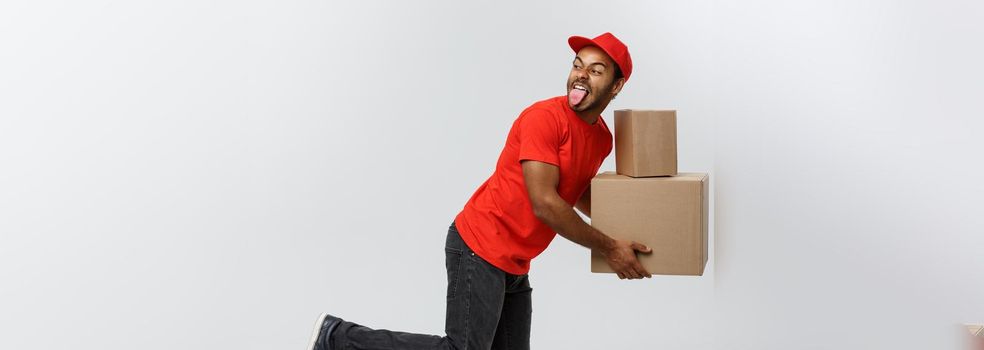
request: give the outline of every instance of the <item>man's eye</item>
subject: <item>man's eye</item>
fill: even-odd
[[[596,75],[600,75],[603,73],[599,72],[601,71],[595,70],[590,71],[592,72],[592,74]]]

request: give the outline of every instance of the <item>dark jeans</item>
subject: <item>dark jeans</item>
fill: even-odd
[[[445,249],[447,274],[448,278],[445,336],[415,334],[385,330],[376,330],[346,321],[342,322],[333,333],[332,340],[335,349],[343,350],[356,349],[463,349],[471,350],[492,349],[530,349],[531,289],[527,275],[515,275],[509,274],[488,263],[474,253],[462,240],[453,222],[448,231]]]

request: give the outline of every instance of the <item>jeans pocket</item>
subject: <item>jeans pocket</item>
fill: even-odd
[[[464,259],[462,250],[450,247],[445,247],[446,259],[446,265],[448,281],[447,292],[447,299],[452,299],[455,297],[461,273],[461,267],[463,259]]]

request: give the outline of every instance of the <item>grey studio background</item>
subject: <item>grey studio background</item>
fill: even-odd
[[[301,349],[316,317],[322,310],[377,328],[443,334],[445,278],[443,244],[448,223],[492,170],[511,122],[530,102],[561,94],[572,57],[565,38],[613,31],[629,45],[636,67],[631,80],[603,117],[610,123],[616,108],[678,108],[680,170],[712,173],[712,256],[706,276],[627,281],[588,272],[588,251],[559,237],[532,266],[534,349],[957,349],[959,322],[984,322],[981,138],[984,6],[975,1],[750,1],[464,2],[188,1],[10,2],[0,5],[0,349]],[[614,170],[612,155],[601,170]]]

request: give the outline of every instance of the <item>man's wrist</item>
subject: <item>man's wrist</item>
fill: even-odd
[[[605,235],[599,231],[597,231],[603,238],[601,243],[601,247],[599,247],[599,251],[603,256],[608,257],[611,252],[616,248],[616,243],[614,239]]]

